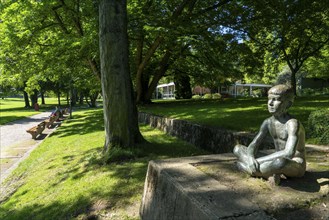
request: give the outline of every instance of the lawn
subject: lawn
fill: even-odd
[[[0,99],[0,125],[6,124],[6,123],[24,118],[25,117],[34,115],[40,113],[32,108],[28,108],[28,109],[24,108],[24,99],[22,98],[6,98],[4,99]],[[46,105],[40,105],[40,110],[38,111],[43,111],[50,110],[54,109],[57,103],[57,98],[47,98],[45,99]]]
[[[199,155],[208,153],[176,138],[168,136],[161,132],[142,125],[141,131],[148,143],[139,146],[138,157],[129,160],[107,164],[102,159],[102,148],[104,140],[104,130],[102,109],[96,109],[75,111],[73,119],[68,119],[25,160],[19,166],[1,186],[0,207],[0,219],[95,219],[99,217],[110,219],[138,219],[138,211],[141,199],[148,161],[154,159]],[[228,99],[226,100],[202,100],[158,102],[148,106],[140,107],[140,110],[171,117],[193,121],[197,123],[237,130],[256,131],[264,118],[268,117],[266,106],[266,99]],[[291,112],[305,124],[310,112],[320,108],[329,108],[328,96],[312,98],[298,98]]]
[[[141,126],[142,135],[150,142],[139,146],[140,150],[138,158],[116,163],[104,164],[102,160],[101,153],[104,140],[104,128],[102,122],[102,109],[76,111],[73,119],[69,119],[37,148],[31,154],[12,174],[2,186],[1,200],[4,200],[0,208],[0,219],[84,219],[88,218],[92,219],[96,216],[111,219],[138,219],[138,211],[141,199],[147,168],[148,161],[153,159],[188,156],[208,153],[176,138],[170,137],[159,131],[152,129],[147,126]],[[5,199],[5,195],[10,196]]]
[[[264,119],[270,116],[267,110],[267,100],[264,98],[241,98],[235,99],[218,100],[184,100],[178,101],[174,100],[170,101],[158,101],[152,104],[144,106],[140,106],[139,109],[141,111],[172,118],[187,120],[200,124],[239,131],[249,131],[254,132],[259,130],[259,127]],[[318,96],[316,97],[297,97],[289,112],[302,122],[306,127],[309,114],[313,111],[324,108],[329,109],[329,96]]]

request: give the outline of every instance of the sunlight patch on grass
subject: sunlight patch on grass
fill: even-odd
[[[36,111],[32,108],[27,108],[29,109],[24,108],[25,104],[24,99],[22,98],[7,98],[3,99],[0,99],[0,125],[3,125],[8,123],[9,122],[17,120],[40,113],[40,112],[54,108],[56,104],[57,99],[51,98],[46,98],[46,101],[47,105],[40,105],[40,110]]]

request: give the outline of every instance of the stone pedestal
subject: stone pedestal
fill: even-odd
[[[151,161],[149,164],[140,211],[140,215],[143,220],[178,219],[186,220],[191,219],[201,220],[214,219],[274,219],[283,212],[301,209],[315,201],[318,201],[327,196],[329,191],[326,176],[329,172],[316,172],[308,171],[305,177],[298,179],[291,179],[283,180],[280,186],[272,188],[267,181],[262,179],[249,177],[237,170],[235,164],[236,159],[233,154],[229,154],[211,155],[172,159],[157,161]]]

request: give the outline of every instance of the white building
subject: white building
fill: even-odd
[[[171,82],[167,84],[161,84],[156,87],[156,91],[155,96],[156,99],[174,99],[175,97],[175,86],[174,82]]]
[[[235,97],[240,96],[247,96],[256,97],[260,95],[259,89],[265,89],[267,90],[272,87],[272,85],[264,84],[260,84],[248,83],[244,84],[240,83],[235,83],[235,84],[225,87],[226,86],[221,86],[218,90],[219,93],[224,94]],[[157,86],[155,94],[155,99],[174,99],[175,97],[175,82],[171,82],[167,84],[161,84]]]

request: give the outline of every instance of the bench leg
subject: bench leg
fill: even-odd
[[[32,139],[34,139],[35,141],[37,134],[38,133],[32,133],[31,136],[32,134]]]

